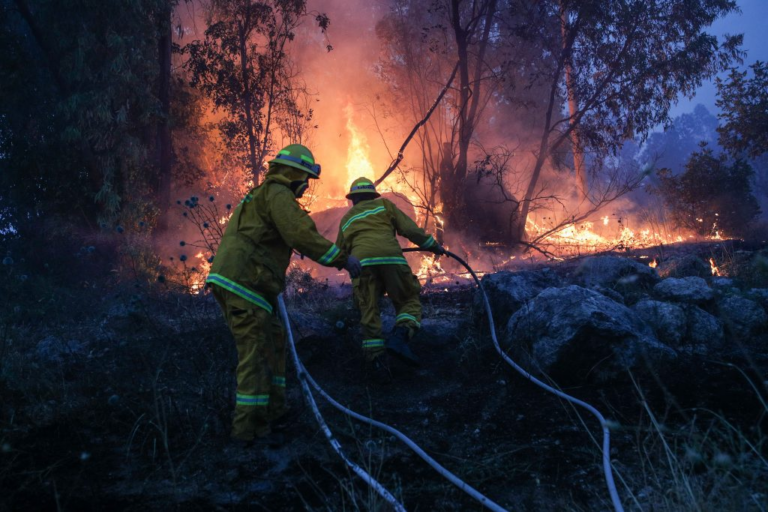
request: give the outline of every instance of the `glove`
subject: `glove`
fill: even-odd
[[[362,271],[362,267],[360,261],[355,257],[349,254],[346,264],[344,268],[349,272],[351,278],[355,278],[359,277]]]
[[[442,245],[438,244],[436,244],[431,250],[433,253],[439,256],[441,255],[445,255],[446,251]]]

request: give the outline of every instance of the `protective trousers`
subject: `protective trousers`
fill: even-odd
[[[379,300],[385,292],[392,301],[396,311],[396,326],[403,326],[409,329],[409,337],[413,337],[420,327],[422,310],[419,295],[421,287],[419,281],[412,273],[409,266],[397,264],[366,266],[358,279],[353,280],[353,291],[356,302],[361,312],[361,323],[363,334],[363,340],[362,345],[366,361],[371,361],[385,352],[385,348],[379,304]]]
[[[213,293],[222,310],[236,343],[238,362],[236,373],[237,380],[236,401],[231,437],[243,440],[250,440],[268,435],[270,431],[270,422],[282,416],[286,412],[285,379],[285,369],[286,347],[284,330],[278,318],[262,308],[255,306],[244,308],[238,297],[224,289],[214,286]]]

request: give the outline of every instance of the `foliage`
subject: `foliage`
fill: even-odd
[[[701,235],[714,235],[719,232],[731,237],[743,234],[750,223],[760,212],[756,199],[751,193],[750,180],[753,174],[752,168],[743,160],[738,159],[730,163],[725,155],[714,156],[712,151],[703,145],[701,151],[693,154],[686,165],[685,172],[678,176],[673,175],[670,170],[664,169],[658,172],[660,183],[656,190],[665,201],[677,226],[692,230]]]
[[[194,41],[181,50],[189,56],[185,66],[191,75],[191,84],[198,88],[212,100],[214,108],[227,114],[219,121],[218,126],[226,146],[241,167],[249,170],[257,183],[266,154],[272,150],[272,134],[274,118],[295,112],[303,116],[311,116],[311,112],[302,112],[297,102],[293,70],[287,52],[287,46],[295,37],[295,29],[306,14],[306,1],[296,0],[287,2],[268,0],[214,0],[210,7],[210,21],[203,40]],[[316,19],[324,32],[329,23],[327,17],[319,15]]]
[[[16,0],[0,4],[0,36],[4,50],[0,55],[0,68],[10,71],[0,74],[0,139],[2,200],[6,208],[11,208],[18,228],[25,229],[26,223],[47,215],[84,219],[92,224],[98,218],[113,219],[124,204],[141,205],[151,192],[152,142],[145,136],[159,117],[158,101],[152,87],[158,73],[157,55],[157,36],[160,14],[166,11],[168,0],[55,2],[48,0]],[[148,213],[152,208],[138,207]]]
[[[747,71],[740,72],[736,69],[732,69],[727,81],[717,78],[718,95],[717,106],[721,108],[721,112],[718,116],[723,123],[718,129],[721,145],[735,154],[743,152],[754,158],[768,152],[768,65],[759,61],[751,66],[752,72],[752,77],[747,79]]]

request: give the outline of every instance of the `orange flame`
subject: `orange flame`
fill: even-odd
[[[653,268],[657,268],[658,264],[657,260],[655,258],[649,263],[649,267]]]
[[[350,136],[350,141],[347,153],[347,160],[346,164],[347,176],[347,183],[351,183],[355,179],[362,177],[369,178],[373,180],[375,176],[374,168],[369,159],[369,155],[370,149],[365,134],[354,124],[354,108],[352,104],[348,103],[344,110],[347,119],[346,126]]]
[[[709,261],[711,268],[711,272],[713,276],[721,276],[721,273],[715,262],[714,258],[710,257]]]

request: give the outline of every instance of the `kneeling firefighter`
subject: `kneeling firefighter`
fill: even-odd
[[[446,253],[433,237],[420,228],[404,213],[388,200],[380,197],[370,179],[359,178],[352,183],[348,197],[354,205],[341,220],[336,244],[359,259],[363,269],[359,278],[353,279],[353,293],[361,313],[363,336],[362,344],[365,358],[374,377],[380,380],[387,380],[388,370],[382,356],[387,352],[409,365],[418,366],[420,362],[407,344],[419,329],[421,320],[420,283],[412,273],[396,238],[397,233],[423,249],[427,249],[439,255]],[[396,310],[396,326],[387,340],[383,340],[382,325],[378,302],[385,293],[390,297]]]
[[[361,270],[359,261],[319,234],[313,221],[296,201],[308,187],[308,179],[319,179],[321,170],[308,148],[294,143],[282,149],[274,159],[269,161],[269,169],[263,183],[250,191],[235,209],[220,244],[207,280],[235,339],[238,357],[236,401],[231,437],[246,442],[267,436],[279,426],[286,412],[285,377],[286,346],[283,328],[277,315],[277,297],[284,289],[286,272],[293,248],[322,265],[347,269],[352,277],[357,277]]]

